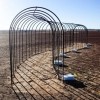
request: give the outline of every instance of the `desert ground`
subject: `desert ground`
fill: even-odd
[[[0,34],[0,100],[100,100],[100,31],[95,31],[91,30],[90,32],[89,30],[89,42],[93,44],[94,45],[89,48],[91,49],[84,49],[80,50],[80,53],[73,53],[71,52],[67,54],[71,57],[70,58],[66,58],[65,63],[66,61],[67,66],[66,68],[68,72],[75,74],[76,78],[76,81],[70,82],[64,82],[64,83],[60,80],[57,79],[57,76],[52,66],[51,57],[52,59],[51,53],[50,51],[34,56],[30,58],[19,66],[15,74],[14,81],[14,82],[11,88],[10,73],[9,53],[9,38],[8,31],[1,31]]]

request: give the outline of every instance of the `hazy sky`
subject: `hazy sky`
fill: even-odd
[[[39,6],[47,8],[51,10],[59,17],[62,22],[71,23],[75,23],[82,24],[86,26],[88,27],[86,28],[93,28],[97,29],[96,28],[100,29],[100,0],[0,0],[0,30],[9,29],[10,25],[11,22],[17,13],[26,8],[35,6]]]

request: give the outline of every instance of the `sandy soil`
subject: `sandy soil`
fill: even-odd
[[[8,31],[0,31],[0,100],[17,100],[15,93],[12,91],[10,83],[10,72],[9,57],[9,50],[8,46],[9,40]]]
[[[72,53],[68,53],[68,55],[72,57],[68,58],[66,58],[65,61],[67,67],[65,67],[66,72],[70,72],[76,75],[76,81],[72,82],[67,82],[63,83],[62,81],[58,80],[55,72],[52,66],[51,61],[51,52],[49,51],[32,57],[20,65],[17,70],[15,76],[14,80],[13,89],[11,88],[10,81],[10,73],[9,58],[8,39],[8,34],[7,34],[3,32],[0,37],[0,100],[41,100],[39,99],[44,100],[99,100],[100,98],[100,50],[100,39],[95,38],[93,39],[90,38],[91,42],[94,45],[89,49],[83,49],[79,51],[82,52],[78,54]]]

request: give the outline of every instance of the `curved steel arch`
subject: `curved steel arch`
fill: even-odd
[[[69,47],[73,48],[76,44],[76,49],[83,48],[78,46],[80,46],[79,43],[83,44],[86,43],[87,45],[88,41],[88,31],[86,27],[84,25],[71,23],[61,23],[60,19],[51,11],[45,8],[41,7],[29,7],[31,8],[27,8],[18,13],[13,20],[10,26],[9,33],[9,42],[10,52],[11,78],[11,83],[13,83],[13,78],[17,69],[18,66],[27,60],[31,57],[40,53],[47,52],[45,51],[51,50],[52,54],[52,61],[53,67],[55,70],[57,74],[59,79],[63,79],[65,74],[67,72],[63,66],[65,61],[64,54],[66,52],[72,50],[68,50]],[[61,63],[61,66],[58,65]]]
[[[85,31],[86,36],[85,37],[85,43],[88,44],[88,31],[87,27],[81,24],[77,24],[75,25],[79,25],[83,27]]]
[[[13,78],[16,70],[18,66],[30,57],[34,55],[42,52],[44,48],[43,45],[45,45],[45,50],[43,51],[46,51],[46,47],[47,48],[49,47],[45,44],[47,41],[47,28],[49,28],[49,35],[53,36],[52,37],[52,40],[48,39],[53,42],[52,43],[52,44],[49,42],[52,48],[52,62],[54,66],[54,60],[59,60],[59,52],[63,50],[59,47],[63,46],[63,43],[60,44],[60,35],[63,39],[63,29],[62,24],[59,18],[51,11],[45,8],[41,7],[31,7],[26,9],[25,9],[18,13],[13,20],[10,26],[9,33],[9,39],[10,53],[11,77],[11,83],[13,83]],[[59,25],[56,23],[57,21],[59,24]],[[34,46],[35,52],[33,49]],[[43,38],[45,37],[45,39]],[[44,37],[43,36],[44,34]]]
[[[74,28],[74,33],[73,31],[74,35],[74,45],[76,45],[76,47],[74,48],[78,49],[76,50],[84,48],[84,45],[88,43],[88,29],[83,25],[79,24],[75,24],[76,26]],[[79,46],[81,45],[77,43],[81,43],[83,45]]]
[[[69,46],[75,45],[74,44],[74,37],[73,30],[75,26],[75,24],[71,23],[63,23],[64,27],[65,25],[66,30],[68,30],[68,33],[66,33],[63,35],[70,33],[69,34],[69,39],[68,40],[70,41],[68,41],[69,43],[68,47]],[[67,39],[68,37],[64,36]],[[69,29],[66,28],[67,26],[68,28]]]

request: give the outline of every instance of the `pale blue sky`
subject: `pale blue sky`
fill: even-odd
[[[47,8],[51,10],[59,17],[62,22],[70,23],[74,23],[83,24],[88,28],[100,29],[100,0],[0,0],[0,30],[9,29],[10,24],[13,19],[17,13],[26,8],[34,6],[39,6]]]

